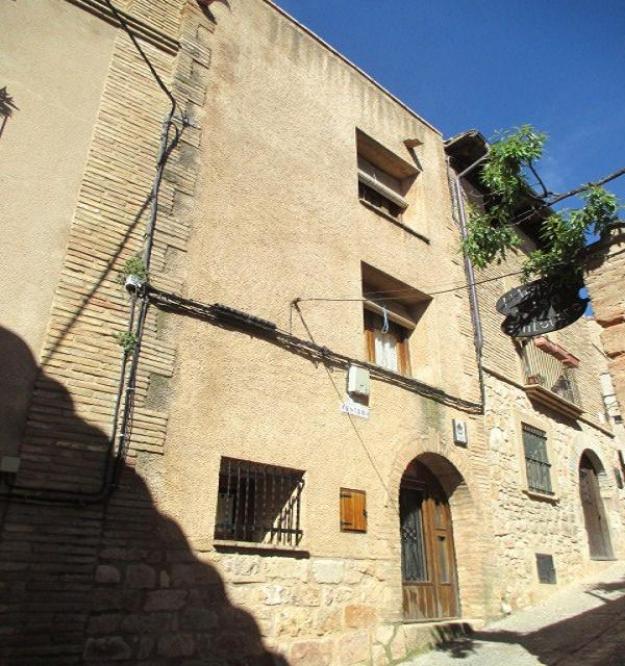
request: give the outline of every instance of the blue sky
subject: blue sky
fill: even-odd
[[[561,192],[625,166],[625,0],[292,0],[276,0],[280,6],[336,48],[448,136],[475,127],[491,138],[495,130],[531,123],[551,137],[540,169],[550,190]],[[608,186],[625,202],[625,176]]]

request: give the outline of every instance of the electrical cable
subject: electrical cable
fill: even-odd
[[[347,413],[348,420],[369,460],[372,467],[376,473],[379,479],[381,484],[385,491],[388,498],[390,499],[390,492],[381,473],[378,468],[372,455],[356,425],[351,414]],[[324,368],[337,395],[340,401],[342,401],[343,396],[330,370],[324,362],[323,364]],[[309,334],[310,339],[314,344],[314,340],[309,331],[310,330],[306,322],[300,309],[296,307],[296,310],[304,327]]]
[[[625,175],[625,167],[624,167],[597,181],[588,183],[562,194],[556,195],[548,201],[544,201],[537,206],[525,212],[520,214],[511,220],[508,225],[513,226],[517,226],[528,220],[540,210],[550,207],[566,199],[581,193],[594,187],[599,187],[620,177]]]
[[[367,297],[337,298],[312,297],[308,298],[299,298],[295,299],[290,303],[299,302],[323,301],[330,302],[356,302],[375,301],[377,298],[381,300],[383,296],[397,297],[403,295],[414,295],[415,290],[410,288],[405,289],[370,291],[367,292]],[[524,271],[515,271],[492,277],[465,283],[461,285],[427,293],[426,295],[430,297],[462,290],[469,288],[472,286],[483,284],[502,279],[506,277],[520,275]],[[368,297],[372,294],[380,294],[381,296]]]
[[[328,297],[298,297],[290,302],[291,305],[301,302],[364,302],[368,301],[385,300],[385,297],[396,298],[403,296],[414,296],[416,290],[411,288],[402,288],[387,290],[367,291],[367,296],[355,297],[338,298]],[[508,277],[521,275],[524,271],[520,270],[506,273],[491,277],[464,283],[460,285],[426,293],[426,296],[430,297],[464,290],[473,286],[477,286],[499,280]],[[625,253],[624,249],[605,255],[604,260]],[[600,249],[585,252],[584,259],[589,259],[595,254],[599,254]]]
[[[159,307],[168,311],[188,314],[217,325],[255,332],[261,337],[282,347],[316,362],[328,361],[337,367],[346,368],[354,363],[369,370],[372,377],[406,389],[425,397],[469,413],[481,413],[482,405],[450,394],[441,389],[437,388],[413,378],[403,376],[369,362],[339,353],[317,343],[301,339],[278,327],[273,323],[241,311],[218,304],[206,304],[150,287],[148,293],[148,299]]]

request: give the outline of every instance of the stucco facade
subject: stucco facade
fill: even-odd
[[[75,206],[113,46],[114,29],[68,3],[49,0],[29,2],[4,3],[0,9],[0,20],[4,26],[3,57],[0,66],[0,80],[13,101],[3,125],[0,156],[0,182],[5,193],[0,204],[3,233],[4,259],[0,277],[0,305],[2,324],[19,335],[37,356],[41,351],[54,291],[60,275],[71,219]],[[15,441],[21,435],[19,423],[24,421],[26,403],[35,379],[21,367],[2,375],[6,394],[13,393],[14,399],[2,408],[4,426],[0,438],[2,451],[16,453]]]
[[[480,310],[486,335],[481,386],[457,215],[454,210],[445,142],[440,132],[267,0],[202,3],[180,0],[118,2],[126,23],[177,102],[165,139],[180,136],[163,169],[156,206],[154,195],[156,157],[170,103],[105,0],[17,1],[1,9],[13,24],[58,25],[62,46],[46,32],[42,42],[51,60],[66,60],[64,48],[83,56],[74,78],[59,68],[34,85],[31,38],[16,29],[0,70],[17,106],[0,137],[0,159],[19,166],[10,173],[55,172],[48,199],[21,185],[6,200],[11,258],[1,271],[6,299],[2,354],[14,367],[12,384],[1,388],[4,405],[19,396],[3,434],[1,587],[8,600],[0,657],[6,664],[141,663],[176,664],[392,664],[431,641],[435,628],[407,620],[406,545],[402,492],[427,487],[415,469],[434,479],[427,566],[441,578],[436,592],[420,592],[422,619],[484,619],[532,602],[555,588],[537,583],[534,558],[538,548],[554,555],[560,586],[590,567],[578,490],[579,456],[590,450],[606,467],[601,483],[615,556],[623,554],[622,527],[612,470],[615,447],[610,422],[603,422],[598,376],[605,368],[582,323],[554,338],[581,360],[579,384],[585,412],[573,421],[535,408],[525,391],[521,365],[511,341],[500,333],[493,304],[504,286],[495,280],[480,288]],[[547,432],[556,494],[547,501],[527,496],[520,428],[525,421]],[[297,478],[297,488],[284,504],[291,532],[274,521],[261,539],[244,520],[283,488],[267,478]],[[156,214],[148,289],[135,298],[118,283],[125,260],[142,252],[151,208]],[[350,529],[342,509],[345,489],[367,499],[363,525]],[[347,395],[351,366],[369,371],[370,396]],[[53,105],[46,117],[52,127],[39,138],[37,96],[57,100],[61,89],[66,108]],[[137,344],[123,366],[116,337],[132,318]],[[47,214],[46,234],[24,242]],[[32,263],[40,265],[41,289],[32,279]],[[69,145],[60,163],[56,141]],[[38,140],[40,151],[23,150]],[[440,609],[425,608],[432,597]]]

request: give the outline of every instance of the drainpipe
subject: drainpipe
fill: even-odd
[[[469,257],[464,252],[464,261],[465,273],[469,290],[469,296],[471,316],[474,335],[474,343],[477,362],[480,391],[480,400],[483,410],[485,406],[485,396],[484,373],[482,358],[483,354],[484,339],[479,307],[479,302],[476,284],[475,270]],[[461,184],[461,179],[487,159],[488,152],[458,174],[449,166],[453,174],[453,185],[459,213],[460,230],[463,241],[467,238],[467,218]]]

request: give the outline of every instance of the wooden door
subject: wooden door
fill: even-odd
[[[405,619],[422,620],[458,617],[457,582],[450,508],[445,495],[435,476],[422,463],[414,462],[402,479],[400,490],[400,524],[402,559],[403,603]]]
[[[594,559],[612,559],[613,555],[603,503],[600,492],[600,488],[596,470],[588,455],[583,455],[580,462],[580,495],[589,545],[590,557]]]

